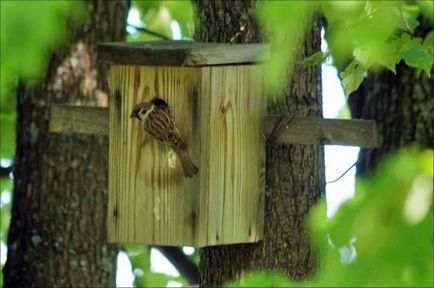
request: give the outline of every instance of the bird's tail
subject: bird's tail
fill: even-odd
[[[187,152],[186,149],[178,148],[174,148],[175,153],[177,154],[180,160],[181,164],[182,165],[185,177],[192,177],[196,174],[197,174],[199,169],[198,168],[193,162]]]

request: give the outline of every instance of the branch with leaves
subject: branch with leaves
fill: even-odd
[[[129,24],[126,26],[136,29],[138,31],[149,34],[153,36],[155,36],[164,40],[170,40],[172,39],[162,34],[148,29],[144,27],[140,27]]]

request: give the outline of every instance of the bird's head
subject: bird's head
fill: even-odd
[[[153,104],[149,102],[143,102],[138,104],[133,108],[132,114],[131,112],[130,117],[131,118],[136,118],[141,121],[142,120],[143,120],[147,112],[147,111],[151,109]]]
[[[130,116],[130,118],[136,118],[140,121],[144,119],[147,114],[147,112],[156,107],[157,108],[163,110],[168,110],[168,104],[163,100],[159,98],[155,98],[148,102],[143,102],[138,104],[134,107],[132,112]]]

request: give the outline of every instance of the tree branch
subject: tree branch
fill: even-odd
[[[131,27],[139,31],[155,36],[165,40],[172,40],[172,39],[164,35],[154,31],[148,29],[143,27],[134,26],[134,25],[129,24],[126,26]]]
[[[199,283],[199,273],[197,265],[192,261],[182,252],[181,248],[176,247],[162,246],[151,246],[161,252],[174,266],[183,277],[188,281],[190,285],[197,284]]]

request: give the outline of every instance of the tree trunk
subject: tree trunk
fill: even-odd
[[[82,24],[69,23],[68,32],[71,41],[61,49],[53,52],[47,65],[46,78],[38,84],[30,85],[19,83],[18,95],[17,147],[14,170],[15,181],[11,223],[8,241],[8,256],[4,271],[4,287],[51,287],[55,286],[86,287],[106,287],[115,285],[115,265],[116,247],[106,243],[106,226],[108,141],[105,137],[69,135],[53,135],[48,132],[49,116],[49,105],[53,103],[66,103],[82,105],[107,105],[105,70],[96,63],[96,43],[106,41],[121,41],[125,39],[125,26],[129,5],[128,0],[118,1],[100,1],[84,2],[87,15]]]
[[[361,175],[375,168],[384,155],[405,146],[414,145],[425,148],[432,148],[434,144],[434,101],[432,96],[434,92],[432,81],[434,74],[432,70],[430,79],[426,74],[408,66],[402,62],[396,68],[396,75],[387,70],[377,71],[370,71],[362,86],[349,97],[349,104],[353,118],[372,119],[376,120],[378,126],[381,142],[381,148],[373,150],[361,149],[359,159],[361,159],[357,167],[357,173]],[[426,19],[420,19],[421,25],[417,28],[416,35],[423,37],[434,28]]]
[[[256,244],[244,244],[209,247],[201,249],[200,266],[200,286],[218,286],[229,280],[237,279],[245,272],[254,270],[283,271],[296,280],[303,279],[315,268],[316,256],[311,250],[305,227],[305,220],[310,208],[323,196],[324,184],[323,148],[319,146],[269,144],[266,148],[266,180],[265,205],[264,240]],[[196,1],[198,15],[196,39],[208,42],[234,42],[241,43],[258,42],[261,38],[256,21],[252,15],[255,1]],[[279,101],[268,107],[269,113],[279,115],[285,114],[301,116],[322,116],[321,83],[321,71],[319,67],[297,65],[289,85]],[[304,42],[300,44],[299,59],[320,49],[320,19],[316,16]],[[246,27],[241,31],[240,26]]]

